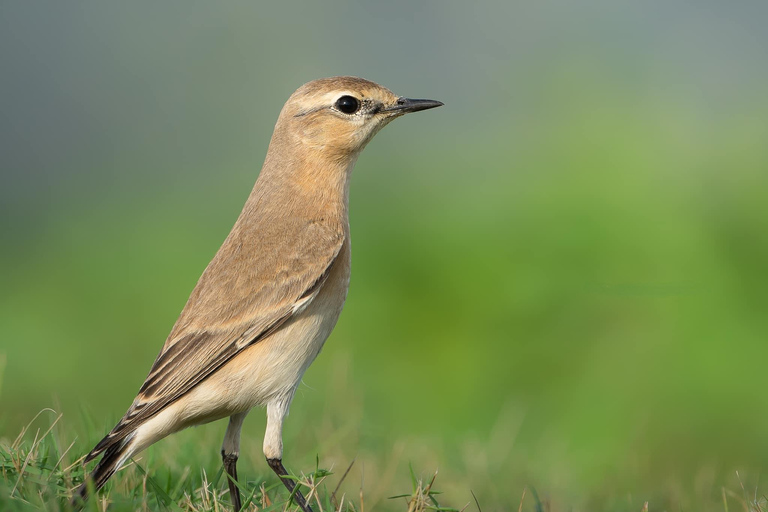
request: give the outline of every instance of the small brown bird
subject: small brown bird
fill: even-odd
[[[190,426],[230,417],[221,452],[235,511],[241,508],[236,469],[242,423],[253,406],[266,406],[267,420],[263,451],[269,464],[305,512],[312,510],[282,464],[282,427],[297,386],[337,322],[347,295],[350,275],[350,244],[348,206],[350,175],[361,150],[382,127],[403,114],[442,106],[440,101],[402,98],[376,83],[356,77],[335,77],[316,80],[303,85],[290,97],[279,115],[261,173],[230,234],[201,276],[129,410],[107,436],[85,457],[86,462],[104,455],[74,497],[75,503],[86,499],[89,487],[97,490],[133,456],[168,435]]]

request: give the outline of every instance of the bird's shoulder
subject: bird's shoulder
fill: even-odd
[[[337,256],[347,236],[345,226],[335,219],[321,218],[284,217],[273,221],[237,224],[201,276],[191,294],[169,338],[170,342],[188,328],[198,330],[231,322],[240,323],[298,298],[319,279]]]

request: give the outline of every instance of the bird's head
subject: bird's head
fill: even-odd
[[[379,130],[395,118],[407,113],[433,108],[443,105],[440,101],[399,97],[386,88],[365,79],[345,76],[315,80],[300,87],[289,99],[281,112],[277,127],[286,130],[302,147],[320,149],[328,156],[335,159],[345,159],[356,156]]]

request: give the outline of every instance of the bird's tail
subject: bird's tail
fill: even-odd
[[[90,491],[96,492],[104,486],[109,478],[135,453],[135,443],[132,442],[134,436],[130,435],[104,448],[101,446],[107,438],[100,443],[86,458],[86,462],[94,458],[103,451],[103,456],[92,472],[86,478],[82,485],[78,488],[73,497],[72,502],[73,505],[82,505],[87,499]]]

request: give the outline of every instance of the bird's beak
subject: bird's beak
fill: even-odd
[[[442,102],[433,100],[423,99],[414,99],[401,97],[397,99],[395,104],[381,110],[381,112],[397,115],[429,109],[445,105]]]

